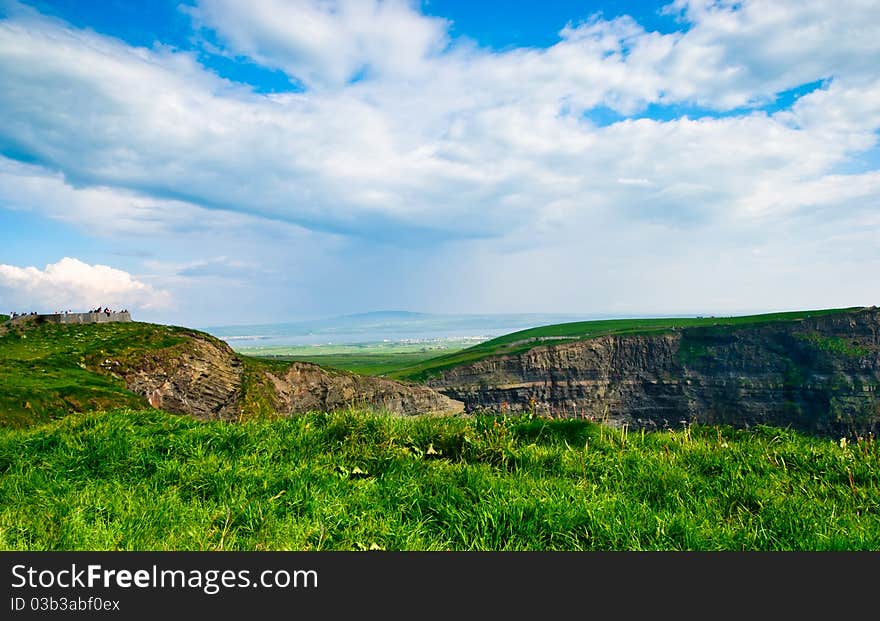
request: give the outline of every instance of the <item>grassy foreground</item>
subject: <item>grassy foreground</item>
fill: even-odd
[[[771,427],[747,431],[698,426],[681,431],[634,434],[581,421],[516,418],[395,418],[359,411],[309,414],[289,419],[259,420],[237,424],[197,421],[156,411],[117,410],[104,413],[78,414],[28,429],[0,429],[0,549],[250,550],[254,549],[553,550],[771,550],[880,549],[880,451],[873,439],[851,444],[815,439]]]

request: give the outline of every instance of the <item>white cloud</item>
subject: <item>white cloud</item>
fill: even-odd
[[[242,220],[234,214],[222,213],[208,215],[206,209],[187,202],[156,198],[128,190],[102,186],[74,187],[66,182],[62,174],[50,172],[39,166],[17,162],[0,156],[0,205],[6,208],[33,211],[84,229],[93,235],[105,236],[122,235],[152,236],[167,234],[177,230],[191,230],[209,223],[217,226],[220,220]]]
[[[264,65],[281,69],[312,87],[341,86],[358,77],[375,76],[402,78],[412,77],[426,69],[426,61],[443,50],[447,43],[445,19],[423,17],[405,0],[267,0],[247,4],[236,0],[205,0],[189,11],[197,21],[215,30],[232,49]]]
[[[89,265],[75,258],[65,257],[59,261],[45,266],[43,270],[33,267],[22,267],[0,264],[0,288],[7,303],[16,306],[15,312],[30,312],[37,305],[42,312],[54,312],[59,309],[69,309],[81,312],[99,305],[117,309],[126,308],[130,309],[139,308],[150,309],[167,307],[171,301],[169,294],[137,280],[129,273],[104,265]],[[24,311],[15,305],[24,305],[28,308]]]
[[[562,26],[559,43],[546,49],[516,49],[495,53],[448,40],[446,25],[401,2],[237,2],[205,0],[194,9],[198,21],[230,49],[306,82],[307,92],[263,95],[215,76],[190,54],[163,47],[142,49],[20,9],[0,23],[0,148],[30,154],[37,165],[0,159],[0,206],[30,209],[107,236],[143,236],[176,250],[156,282],[182,296],[194,276],[233,279],[242,272],[269,288],[265,269],[241,267],[270,262],[304,275],[296,295],[339,281],[379,304],[421,280],[446,283],[443,298],[516,304],[517,270],[537,276],[546,304],[592,304],[597,294],[575,293],[565,284],[594,269],[588,290],[637,282],[640,293],[662,299],[660,283],[677,269],[698,281],[703,272],[692,267],[688,240],[700,238],[698,254],[741,245],[763,261],[781,263],[787,249],[809,272],[822,240],[805,223],[820,214],[834,239],[876,238],[877,222],[865,219],[880,197],[876,171],[854,176],[840,173],[854,157],[876,147],[880,118],[880,41],[864,25],[878,23],[880,7],[870,2],[676,2],[683,30],[667,34],[646,31],[630,17]],[[589,119],[596,105],[630,116],[650,104],[685,104],[691,115],[668,120],[626,119],[601,127]],[[788,109],[774,114],[735,109],[768,101],[783,91],[818,79],[825,82]],[[387,285],[376,276],[389,249],[380,242],[417,249],[421,261],[403,251]],[[699,261],[730,272],[740,291],[750,291],[745,272],[731,260]],[[854,282],[875,263],[864,255],[852,264]],[[784,246],[765,248],[770,229],[785,238]],[[764,275],[781,274],[755,260],[747,265]],[[826,264],[845,251],[822,245]],[[499,286],[488,283],[488,273],[509,271]],[[767,281],[763,292],[792,293]],[[235,243],[246,228],[249,243]]]
[[[572,214],[613,209],[633,217],[674,219],[684,212],[689,220],[728,217],[760,187],[816,181],[854,154],[873,145],[880,122],[880,80],[864,81],[861,58],[850,72],[849,55],[841,56],[831,85],[802,98],[790,113],[696,120],[626,121],[599,129],[579,116],[583,109],[603,102],[628,109],[676,91],[740,92],[718,81],[686,88],[659,71],[678,62],[670,54],[706,29],[762,32],[765,24],[751,4],[738,11],[714,8],[707,13],[688,13],[694,24],[684,35],[646,33],[628,17],[568,27],[560,44],[546,50],[516,50],[498,54],[458,49],[423,61],[431,65],[410,81],[384,76],[329,91],[261,97],[213,76],[186,54],[136,48],[27,13],[0,23],[0,79],[14,87],[0,91],[0,105],[6,120],[0,138],[34,154],[46,166],[64,172],[64,182],[96,189],[101,195],[87,201],[94,212],[112,211],[124,223],[123,208],[137,224],[147,212],[169,223],[201,206],[288,221],[316,230],[335,230],[357,235],[456,237],[508,235],[517,230],[564,227]],[[235,19],[244,3],[202,5],[240,28],[263,26],[284,29],[276,38],[297,38],[295,19],[268,20],[267,5],[258,5],[248,19]],[[404,4],[387,3],[354,21],[364,28],[379,28],[388,18],[384,11],[402,11],[413,20],[424,20]],[[314,6],[329,20],[349,20],[347,4],[335,13]],[[758,97],[763,86],[756,82],[746,98]],[[645,179],[647,184],[618,183],[618,179]],[[811,48],[800,51],[805,57],[826,52]],[[22,193],[10,181],[4,194]],[[733,48],[712,61],[723,64]]]
[[[255,228],[269,227],[303,243],[305,238],[318,236],[302,228],[279,222],[266,221],[248,214],[224,210],[212,210],[187,201],[159,198],[135,191],[98,185],[77,187],[68,182],[61,173],[51,172],[40,166],[22,163],[0,156],[0,208],[35,212],[80,228],[91,235],[109,238],[123,236],[134,238],[156,239],[177,234],[197,232],[201,234],[226,235],[233,231],[240,234]],[[329,236],[320,236],[322,244],[333,244]]]
[[[875,80],[880,41],[866,25],[880,21],[880,6],[866,0],[846,0],[832,5],[824,0],[684,0],[671,3],[666,11],[680,16],[683,30],[666,34],[647,31],[628,15],[608,21],[596,16],[583,23],[562,26],[559,43],[546,49],[516,49],[500,53],[478,52],[459,42],[448,47],[445,21],[421,15],[405,2],[374,0],[267,0],[250,4],[225,0],[201,0],[193,12],[204,27],[214,30],[233,51],[313,85],[343,86],[363,65],[377,68],[366,75],[367,81],[406,81],[424,89],[432,82],[442,91],[473,101],[485,96],[507,101],[548,100],[586,109],[602,104],[624,113],[632,113],[648,103],[692,103],[723,110],[770,101],[780,92],[816,80],[843,77],[853,80]]]

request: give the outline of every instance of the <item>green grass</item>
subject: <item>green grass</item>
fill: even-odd
[[[823,351],[830,353],[854,358],[858,358],[866,356],[871,352],[870,348],[852,342],[846,339],[838,337],[826,336],[816,333],[810,333],[798,336]]]
[[[519,354],[540,345],[556,344],[611,335],[629,335],[660,334],[679,329],[714,326],[735,328],[770,323],[796,321],[811,317],[816,317],[858,310],[857,308],[847,308],[777,313],[732,317],[699,317],[602,320],[559,324],[537,327],[508,334],[460,351],[430,359],[389,373],[389,377],[419,381],[423,381],[453,367],[471,363],[496,355]]]
[[[326,368],[333,368],[345,370],[364,375],[381,376],[403,369],[436,357],[437,351],[428,352],[373,353],[353,354],[327,354],[308,356],[303,355],[273,356],[272,358],[277,360],[310,362]]]
[[[377,342],[341,345],[313,345],[258,347],[237,348],[238,353],[260,359],[309,362],[325,367],[345,370],[365,375],[382,376],[442,355],[459,351],[465,347],[461,340],[443,339],[432,342]]]
[[[0,324],[1,324],[9,320],[11,316],[0,314]]]
[[[278,416],[280,406],[277,395],[271,381],[263,372],[267,370],[282,377],[290,366],[290,362],[257,359],[246,356],[239,356],[243,366],[241,389],[241,411],[240,420],[261,419],[267,420]]]
[[[21,426],[43,421],[73,412],[116,407],[144,407],[144,399],[128,391],[121,380],[98,370],[107,356],[121,361],[130,356],[143,356],[146,352],[170,347],[183,342],[190,331],[180,328],[131,322],[125,323],[18,326],[4,329],[0,334],[0,425]]]
[[[675,432],[632,434],[582,421],[517,418],[396,418],[355,410],[240,423],[201,422],[156,411],[117,410],[105,413],[78,414],[25,430],[0,428],[0,548],[10,550],[353,550],[375,548],[396,550],[880,550],[880,450],[872,440],[842,445],[763,426],[749,432],[698,426]]]

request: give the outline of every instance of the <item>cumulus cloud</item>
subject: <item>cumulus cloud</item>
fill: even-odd
[[[441,52],[447,43],[445,19],[424,17],[405,0],[266,0],[254,3],[244,3],[234,0],[205,0],[189,11],[204,27],[216,30],[229,48],[264,65],[282,70],[312,87],[341,86],[356,78],[371,76],[402,78],[411,77],[427,69],[426,61]]]
[[[581,265],[600,266],[619,281],[643,282],[633,264],[655,265],[656,279],[693,259],[656,250],[656,246],[689,248],[688,239],[706,240],[701,253],[732,244],[761,249],[751,266],[785,254],[764,249],[766,231],[785,232],[785,246],[807,263],[821,241],[807,224],[819,215],[835,240],[875,234],[876,224],[864,224],[880,198],[876,172],[844,174],[850,161],[876,147],[880,119],[880,41],[865,25],[880,22],[880,7],[870,2],[676,0],[667,10],[681,20],[680,31],[651,33],[630,17],[561,24],[558,44],[493,52],[448,38],[448,22],[420,14],[414,4],[401,1],[201,0],[191,11],[197,25],[223,46],[222,52],[281,70],[305,85],[304,92],[264,95],[219,77],[198,62],[196,54],[165,47],[140,48],[16,7],[0,23],[0,151],[27,155],[30,165],[0,158],[0,205],[25,208],[89,228],[96,235],[150,235],[183,246],[166,278],[267,278],[251,255],[268,258],[268,244],[253,243],[233,254],[236,226],[278,237],[272,260],[324,271],[309,285],[315,289],[336,277],[381,301],[385,292],[359,265],[380,264],[391,243],[442,257],[440,269],[407,255],[395,269],[397,280],[418,289],[418,278],[471,283],[472,289],[502,299],[504,290],[472,279],[484,272],[470,264],[534,266],[543,261],[561,277],[541,276],[542,283],[568,292],[563,275],[582,278]],[[775,113],[760,107],[807,83],[814,89]],[[191,243],[193,232],[208,230],[224,245],[222,261],[217,251]],[[660,108],[682,103],[689,113],[640,118],[650,104]],[[606,108],[618,113],[614,123],[596,123],[592,112]],[[827,263],[840,251],[823,245]],[[714,268],[733,270],[733,262],[719,262]],[[448,262],[458,252],[463,264]]]
[[[594,211],[615,204],[623,215],[687,212],[709,218],[737,207],[752,189],[780,177],[790,180],[818,177],[873,141],[878,123],[877,83],[847,86],[837,81],[805,98],[786,116],[753,115],[664,122],[642,120],[597,127],[579,115],[587,105],[600,104],[613,85],[651,83],[618,54],[604,55],[629,37],[605,22],[587,27],[614,34],[569,35],[561,45],[579,45],[571,50],[523,51],[461,58],[455,54],[436,60],[429,77],[410,83],[367,81],[339,91],[259,96],[211,75],[186,54],[133,48],[110,39],[27,14],[0,23],[0,74],[11,87],[0,92],[0,107],[8,120],[0,134],[0,144],[29,153],[46,167],[63,172],[65,182],[153,197],[149,209],[174,217],[175,210],[161,207],[183,203],[283,220],[316,230],[332,230],[373,237],[395,231],[438,238],[502,236],[521,228],[544,226],[573,211]],[[593,61],[617,68],[610,73],[566,74],[567,68],[586,67]],[[644,193],[615,179],[647,179]],[[128,201],[134,218],[145,201]],[[566,113],[565,106],[578,99],[579,107]],[[569,75],[563,90],[557,75]]]
[[[247,4],[225,0],[200,0],[193,12],[204,27],[214,30],[228,45],[228,49],[311,84],[343,85],[362,66],[386,67],[406,63],[408,71],[377,71],[363,75],[366,80],[394,81],[403,78],[424,88],[429,81],[472,99],[482,94],[501,99],[556,99],[585,109],[601,104],[628,114],[649,103],[694,102],[714,109],[725,110],[770,101],[780,92],[820,79],[844,76],[851,80],[875,80],[880,41],[865,24],[876,23],[880,15],[877,3],[849,0],[832,6],[823,0],[675,0],[663,10],[679,18],[683,29],[667,34],[647,31],[629,15],[606,21],[598,14],[584,22],[561,25],[560,42],[545,49],[516,49],[499,53],[481,52],[447,43],[447,22],[419,14],[410,4],[393,0],[271,0]]]
[[[81,311],[101,305],[116,309],[125,308],[139,308],[150,309],[167,307],[171,301],[169,294],[137,280],[129,273],[104,265],[90,265],[75,258],[65,257],[58,262],[47,265],[42,270],[36,267],[20,267],[0,263],[0,290],[7,305],[11,304],[16,312],[28,312],[38,305],[41,312],[53,312],[59,309],[69,309]],[[26,310],[16,307],[23,304],[27,306]]]

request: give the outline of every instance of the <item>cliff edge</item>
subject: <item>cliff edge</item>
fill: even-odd
[[[99,365],[103,370],[122,378],[129,390],[146,398],[153,407],[175,413],[189,414],[198,418],[235,420],[262,414],[289,415],[314,410],[329,411],[353,405],[386,411],[397,415],[451,414],[463,411],[464,405],[426,386],[408,384],[381,378],[366,377],[343,371],[326,369],[314,364],[297,362],[269,365],[254,359],[243,360],[224,342],[206,334],[192,331],[183,342],[165,349],[120,361],[109,357]]]
[[[880,309],[873,307],[787,321],[745,325],[725,325],[682,328],[659,334],[609,335],[555,345],[540,345],[519,354],[495,356],[444,370],[437,376],[428,379],[426,384],[465,404],[467,411],[535,411],[556,416],[588,418],[638,428],[676,427],[691,422],[747,427],[758,424],[785,426],[822,435],[863,435],[880,433]]]
[[[93,323],[38,321],[31,318],[20,322],[5,322],[0,328],[0,426],[22,427],[76,412],[126,407],[133,408],[153,407],[202,419],[240,420],[262,416],[284,416],[311,410],[330,410],[353,405],[378,409],[398,415],[445,414],[463,411],[463,405],[427,387],[332,370],[305,363],[277,363],[237,355],[225,342],[205,333],[185,328],[126,321]]]

